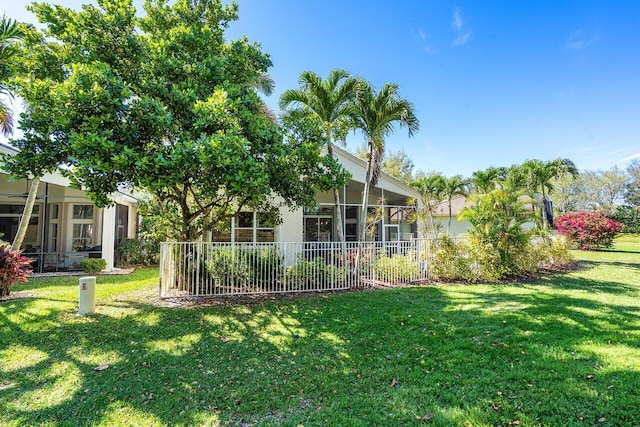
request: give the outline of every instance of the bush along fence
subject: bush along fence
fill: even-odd
[[[166,242],[161,244],[160,273],[160,294],[161,298],[188,296],[205,296],[340,290],[351,288],[373,286],[390,286],[428,280],[431,271],[428,266],[433,262],[439,241],[428,239],[415,239],[410,241],[388,242],[345,242],[266,243]],[[355,265],[358,251],[362,251],[358,269]]]
[[[395,242],[347,242],[265,243],[167,242],[161,244],[160,271],[160,298],[178,297],[236,295],[340,290],[354,288],[394,286],[427,281],[434,279],[473,282],[479,280],[496,280],[535,273],[541,267],[550,268],[567,264],[572,261],[565,238],[539,238],[530,241],[520,248],[508,250],[508,261],[505,265],[505,250],[464,237],[417,240]],[[359,265],[354,265],[360,250]]]

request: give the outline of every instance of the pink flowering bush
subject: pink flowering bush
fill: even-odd
[[[566,214],[559,217],[554,220],[559,232],[583,250],[591,250],[597,247],[607,248],[612,246],[615,235],[623,230],[624,225],[611,219],[606,217],[602,212],[584,212],[579,212]]]
[[[28,275],[32,270],[30,265],[32,260],[21,255],[22,251],[20,250],[12,251],[9,244],[2,244],[0,247],[0,297],[9,295],[13,283],[18,282],[26,282],[28,279]]]

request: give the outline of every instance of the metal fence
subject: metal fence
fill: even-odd
[[[434,239],[414,239],[409,241],[375,242],[236,243],[198,242],[164,242],[161,247],[160,268],[160,298],[198,296],[241,295],[263,293],[281,293],[338,290],[360,287],[381,286],[391,286],[429,280],[439,241]]]

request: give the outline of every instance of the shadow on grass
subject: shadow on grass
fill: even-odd
[[[604,415],[611,425],[627,425],[640,419],[636,393],[640,386],[637,344],[638,306],[599,302],[569,290],[594,288],[591,281],[564,276],[555,281],[530,285],[434,287],[317,296],[248,306],[222,306],[193,309],[163,309],[124,298],[99,304],[97,315],[79,319],[72,310],[58,309],[59,301],[39,299],[20,300],[1,306],[0,351],[23,346],[41,357],[1,367],[0,423],[30,424],[100,424],[263,425],[417,425],[416,417],[431,414],[430,425],[474,424],[505,425],[517,419],[522,424],[562,425],[583,419],[592,424]],[[609,359],[596,348],[629,353],[629,368],[611,367]],[[601,285],[597,292],[624,293],[629,284],[611,282]]]
[[[580,264],[590,267],[601,265],[605,265],[615,267],[631,269],[636,270],[640,270],[640,258],[638,263],[629,262],[611,261],[604,261],[600,260],[596,261],[586,260],[580,260]]]

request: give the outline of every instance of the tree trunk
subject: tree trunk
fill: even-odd
[[[449,216],[448,221],[447,235],[450,235],[450,231],[452,219],[452,205],[451,198],[449,198],[448,203]]]
[[[363,194],[359,228],[358,235],[358,242],[354,268],[354,277],[357,279],[359,271],[359,267],[363,245],[364,240],[365,242],[366,225],[367,211],[371,177],[371,173],[373,161],[373,153],[370,153],[367,168],[365,179]]]
[[[17,250],[21,248],[31,217],[37,195],[40,179],[40,177],[34,177],[30,186],[28,195],[18,229],[17,233],[12,244],[12,250]],[[43,219],[44,222],[47,219]]]
[[[544,185],[542,188],[542,205],[541,203],[542,209],[541,208],[543,220],[542,221],[544,231],[545,230],[549,229],[548,223],[547,216],[546,195],[544,189]]]
[[[336,225],[338,241],[342,243],[345,242],[344,229],[342,219],[342,210],[340,204],[340,199],[338,189],[334,187],[333,189],[334,203],[335,209]],[[332,146],[331,142],[327,138],[327,150],[329,157],[333,160],[334,158]]]
[[[437,239],[439,234],[435,224],[434,211],[433,213],[430,209],[429,213],[429,217],[431,226],[434,234],[434,238]]]

